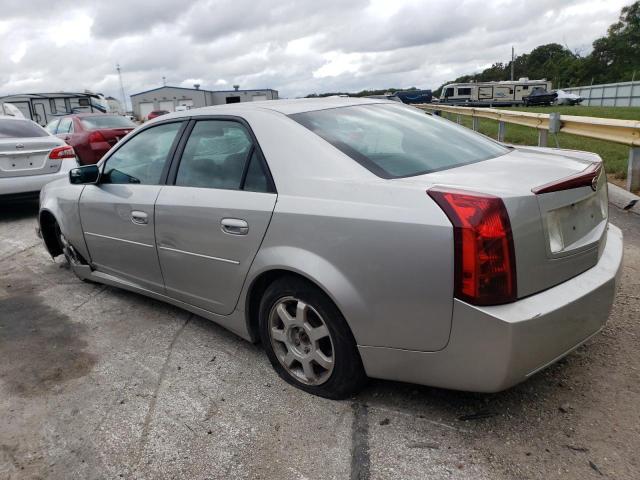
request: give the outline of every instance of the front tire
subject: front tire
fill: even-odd
[[[309,282],[295,277],[283,277],[272,283],[266,290],[260,303],[259,318],[260,336],[270,362],[281,378],[298,388],[315,395],[333,399],[343,399],[355,394],[363,387],[367,380],[357,348],[355,340],[344,318],[333,302],[319,289]]]

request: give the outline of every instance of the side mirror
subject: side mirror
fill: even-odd
[[[97,165],[87,165],[76,168],[71,169],[69,172],[69,179],[71,184],[96,184],[100,176],[100,171]]]

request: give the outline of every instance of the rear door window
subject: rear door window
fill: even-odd
[[[54,134],[56,133],[56,129],[59,123],[59,119],[56,119],[47,124],[45,128],[49,133]]]
[[[57,134],[70,133],[72,132],[73,128],[73,123],[71,118],[67,117],[61,119],[59,125],[57,129]]]
[[[201,120],[196,123],[187,142],[178,168],[175,185],[189,187],[225,189],[237,190],[242,189],[258,192],[270,192],[268,177],[261,159],[250,135],[246,128],[240,122],[223,120]]]
[[[0,138],[22,138],[45,137],[50,134],[45,129],[33,122],[26,120],[4,119],[0,119]]]
[[[427,114],[417,109],[401,105],[375,104],[326,109],[290,115],[293,119],[318,135],[348,156],[382,178],[396,178],[424,174],[460,166],[500,156],[509,151],[506,147],[470,130],[438,117]]]

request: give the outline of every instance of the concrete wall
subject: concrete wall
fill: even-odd
[[[640,106],[640,81],[625,82],[568,88],[563,88],[562,90],[579,95],[585,99],[581,105],[594,106]]]

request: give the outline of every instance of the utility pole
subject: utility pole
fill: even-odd
[[[163,86],[166,86],[166,78],[164,75],[162,78]]]
[[[127,110],[127,105],[125,92],[123,84],[120,65],[116,63],[116,69],[118,73],[123,104],[124,111],[126,114]]]
[[[512,45],[512,51],[511,68],[511,81],[514,81],[514,56],[515,58],[514,52],[514,48]]]

